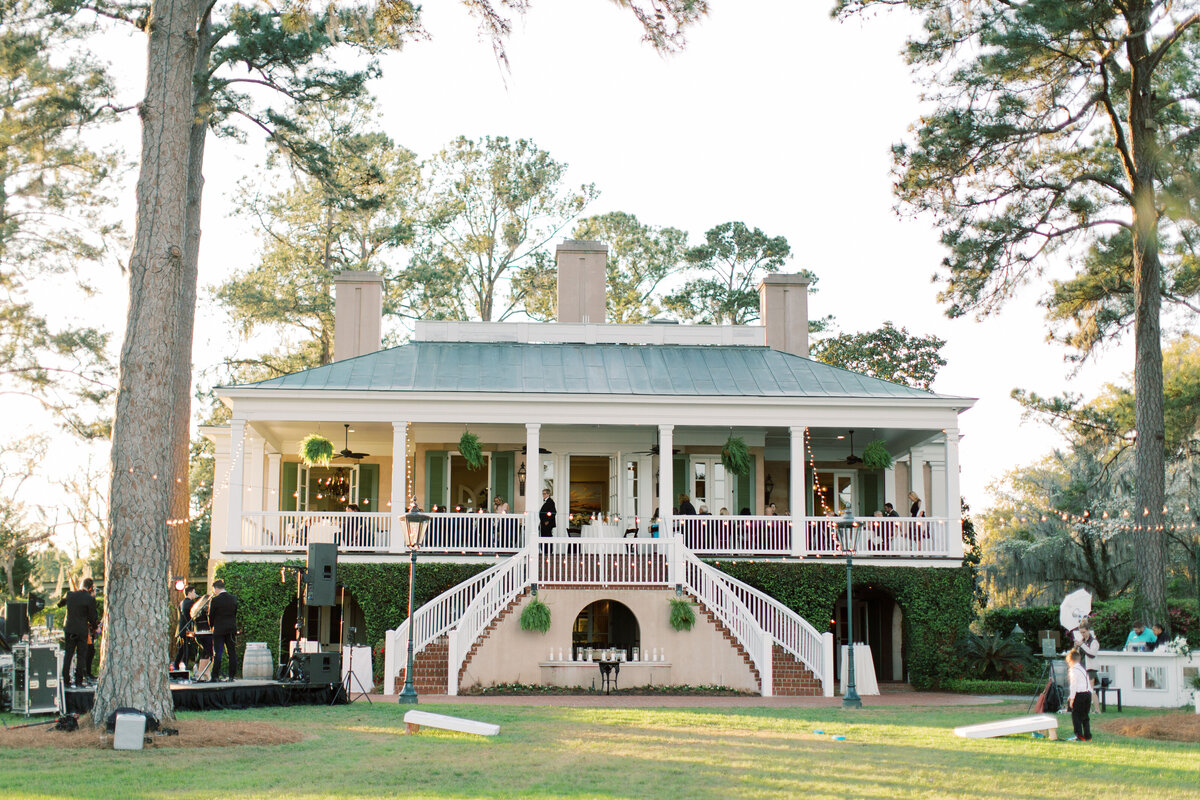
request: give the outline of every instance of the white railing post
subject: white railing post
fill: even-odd
[[[947,516],[946,551],[949,555],[961,558],[964,553],[964,546],[962,540],[961,515],[961,499],[959,483],[959,432],[957,428],[947,428],[945,432],[945,469]]]
[[[834,697],[834,651],[833,634],[830,632],[824,632],[821,637],[822,643],[822,659],[824,663],[822,678],[823,693],[825,697]]]
[[[458,696],[458,674],[461,663],[459,640],[459,630],[457,626],[449,630],[447,634],[448,644],[447,685],[447,696]]]
[[[383,695],[394,695],[395,675],[394,666],[396,647],[396,638],[394,630],[389,630],[385,632],[385,648],[384,657],[385,661],[383,675],[384,684],[383,689]]]

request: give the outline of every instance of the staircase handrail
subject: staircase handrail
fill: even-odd
[[[524,550],[498,565],[486,586],[477,593],[461,614],[457,625],[448,631],[447,694],[453,696],[458,695],[458,674],[465,661],[468,650],[484,630],[509,603],[530,585],[530,557],[537,557],[528,550]]]
[[[732,589],[725,582],[721,573],[699,559],[686,548],[681,548],[683,561],[683,585],[693,594],[727,627],[738,642],[747,652],[760,677],[761,692],[762,696],[771,696],[773,692],[772,648],[774,643],[772,635],[763,629],[749,609]]]
[[[448,632],[457,623],[462,609],[466,608],[478,593],[501,567],[503,563],[497,564],[448,589],[415,610],[412,617],[416,625],[414,632],[414,653],[418,653],[429,644]],[[401,668],[407,666],[407,653],[409,620],[405,619],[396,629],[385,632],[384,695],[394,694],[395,682]]]
[[[809,622],[771,596],[719,570],[714,571],[729,590],[733,591],[750,611],[760,626],[771,635],[783,650],[791,654],[813,673],[814,677],[823,683],[830,677],[823,654],[822,635]]]

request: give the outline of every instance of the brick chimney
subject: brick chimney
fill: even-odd
[[[809,356],[807,297],[809,278],[801,274],[787,274],[774,273],[766,275],[760,285],[760,314],[765,331],[766,345],[772,349],[805,357]]]
[[[368,271],[346,271],[335,276],[335,307],[334,360],[338,361],[380,350],[381,340],[383,279],[379,274]]]
[[[596,241],[565,240],[556,247],[557,275],[557,321],[563,323],[604,323],[606,316],[606,287],[607,245]]]

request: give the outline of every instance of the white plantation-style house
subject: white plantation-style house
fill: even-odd
[[[488,569],[422,606],[414,615],[419,678],[446,692],[507,682],[590,686],[598,680],[595,665],[577,660],[585,647],[626,651],[620,685],[659,684],[721,685],[768,694],[833,691],[833,640],[845,620],[803,620],[773,598],[722,572],[722,559],[842,563],[831,517],[849,510],[863,523],[854,562],[920,569],[960,568],[963,555],[959,509],[958,416],[975,402],[884,382],[808,359],[807,280],[800,275],[770,274],[760,287],[762,326],[605,325],[605,245],[568,240],[557,247],[559,320],[555,324],[418,321],[410,343],[380,351],[382,279],[372,273],[343,273],[337,281],[335,362],[266,381],[218,389],[233,419],[202,431],[217,447],[211,550],[212,562],[279,561],[300,556],[311,541],[337,542],[341,562],[400,562],[408,559],[400,519],[415,504],[432,518],[419,559],[487,563]],[[903,607],[865,590],[855,602],[880,680],[904,680]],[[346,450],[327,467],[305,467],[297,454],[300,441],[315,432]],[[521,631],[518,613],[535,593],[552,609],[552,629],[544,635]],[[385,690],[403,673],[408,622],[388,635]],[[698,613],[695,629],[681,633],[667,625],[666,598],[694,599]],[[732,475],[722,464],[721,449],[731,436],[744,439],[753,463],[747,475]],[[457,448],[465,430],[479,436],[486,464],[472,470]],[[543,488],[558,508],[551,536],[538,536]],[[874,441],[887,450],[892,466],[868,468],[859,456]],[[910,490],[920,498],[924,516],[908,517]],[[886,501],[895,504],[901,518],[874,517]],[[677,514],[683,494],[700,514]],[[494,511],[501,497],[509,512]]]

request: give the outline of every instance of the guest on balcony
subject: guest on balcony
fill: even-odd
[[[681,494],[677,514],[681,516],[688,515],[695,516],[697,513],[695,508],[690,501],[689,495],[685,494]]]

